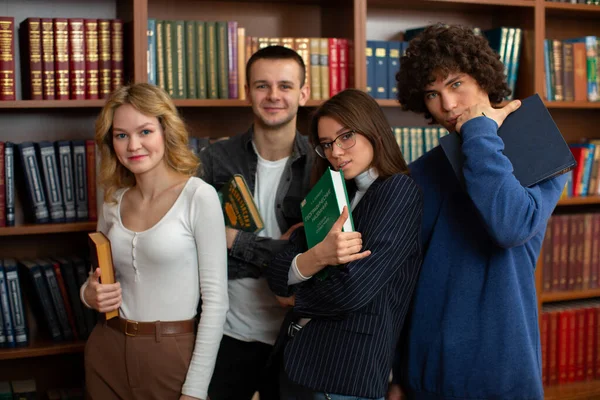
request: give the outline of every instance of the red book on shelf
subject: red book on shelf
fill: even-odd
[[[111,92],[123,85],[124,79],[123,45],[123,24],[121,20],[117,19],[113,19],[110,24],[111,52]]]
[[[340,83],[339,78],[340,74],[339,53],[339,47],[338,38],[329,38],[328,41],[329,78],[329,97],[332,97],[340,91]]]
[[[592,307],[587,307],[585,310],[585,328],[586,332],[585,339],[585,380],[594,380],[595,370],[595,364],[597,348],[596,345],[596,309]]]
[[[583,269],[583,282],[582,289],[587,290],[591,288],[591,279],[592,271],[591,273],[592,251],[592,232],[593,214],[588,213],[583,215],[583,222],[584,226],[583,231],[583,253],[582,257]]]
[[[42,77],[42,52],[41,23],[40,18],[28,18],[21,22],[19,29],[21,64],[22,98],[26,100],[43,100]]]
[[[577,337],[577,328],[576,313],[574,309],[570,309],[565,312],[568,314],[568,335],[566,344],[568,348],[566,354],[567,352],[567,378],[568,382],[574,382],[576,374],[576,359],[577,355],[576,351]]]
[[[0,100],[15,100],[15,66],[14,33],[14,17],[0,17]]]
[[[558,326],[557,331],[558,335],[557,348],[558,384],[563,384],[568,383],[569,365],[569,352],[570,332],[569,328],[570,314],[570,310],[563,310],[558,313]]]
[[[555,292],[560,290],[561,270],[561,249],[562,221],[564,217],[561,215],[553,215],[549,223],[553,224],[551,230],[552,238],[552,278],[551,291]]]
[[[86,140],[85,144],[86,150],[86,161],[87,183],[88,205],[88,217],[90,221],[97,221],[97,202],[96,195],[97,197],[96,186],[96,153],[94,140]]]
[[[591,263],[590,268],[591,272],[590,283],[590,288],[598,288],[599,284],[600,268],[600,213],[595,213],[597,214],[592,214],[592,220],[591,249]]]
[[[542,365],[542,381],[544,386],[548,386],[548,357],[546,356],[548,353],[549,322],[549,313],[545,312],[541,314],[540,337],[541,343]]]
[[[86,82],[85,59],[84,21],[82,18],[69,18],[68,21],[69,64],[70,78],[70,99],[83,100],[86,98]]]
[[[348,44],[348,40],[344,38],[338,38],[339,64],[339,90],[342,91],[349,88],[349,63]]]
[[[43,97],[44,100],[54,100],[56,97],[56,79],[55,68],[54,45],[54,25],[51,18],[41,18],[42,62],[42,75]]]
[[[582,307],[574,310],[575,316],[575,348],[575,372],[574,381],[583,381],[585,378],[585,349],[586,351],[585,342],[586,331],[585,326],[585,311]]]
[[[68,100],[70,97],[70,85],[69,62],[69,43],[68,20],[65,18],[53,18],[54,34],[54,55],[55,77],[56,99],[61,100]]]
[[[559,311],[554,311],[549,313],[548,314],[548,346],[547,353],[543,353],[542,357],[547,357],[548,361],[548,385],[551,386],[558,384],[558,341],[559,337],[558,326]]]
[[[85,50],[85,66],[86,76],[85,80],[86,88],[86,99],[98,99],[99,95],[99,65],[98,60],[99,56],[98,35],[98,21],[95,19],[84,19],[84,26]]]

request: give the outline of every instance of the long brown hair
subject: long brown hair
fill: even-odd
[[[99,184],[104,188],[104,200],[108,202],[114,201],[112,195],[118,188],[135,186],[135,176],[119,162],[113,147],[112,138],[113,119],[115,110],[125,104],[129,104],[144,114],[157,118],[163,130],[165,146],[165,160],[168,166],[178,172],[188,176],[194,176],[200,166],[200,161],[188,147],[188,133],[184,123],[178,113],[177,109],[168,94],[163,90],[155,86],[145,83],[137,83],[128,86],[124,86],[116,90],[111,94],[96,121],[95,128],[95,139],[101,155],[99,174]]]
[[[310,141],[313,147],[319,144],[318,124],[321,117],[331,117],[344,126],[357,132],[367,138],[373,147],[374,156],[371,166],[377,170],[379,177],[385,179],[395,174],[408,174],[408,167],[393,134],[390,126],[382,110],[375,100],[369,94],[357,89],[347,89],[332,97],[321,105],[315,112],[312,118],[309,136]],[[311,181],[314,185],[330,164],[327,159],[316,157],[311,174]]]

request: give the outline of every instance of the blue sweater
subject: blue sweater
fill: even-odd
[[[559,198],[567,178],[560,176],[530,188],[522,187],[512,173],[512,164],[502,153],[503,143],[497,134],[497,125],[493,120],[479,116],[462,126],[466,192],[460,186],[441,148],[436,148],[410,165],[412,176],[424,192],[424,209],[422,231],[424,260],[407,324],[406,337],[401,342],[395,372],[409,398],[426,399],[542,399],[541,356],[534,271],[548,220]]]

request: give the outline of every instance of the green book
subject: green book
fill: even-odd
[[[218,190],[219,199],[220,199],[224,215],[226,225],[232,228],[249,232],[260,232],[264,227],[264,223],[246,181],[242,175],[236,174],[225,185]]]
[[[328,167],[328,168],[306,197],[301,203],[301,210],[308,247],[311,248],[323,240],[341,214],[344,206],[348,207],[349,216],[343,226],[343,232],[354,232],[354,226],[347,192],[343,172],[339,171],[335,171]]]

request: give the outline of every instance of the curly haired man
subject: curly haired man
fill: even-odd
[[[507,116],[520,107],[520,100],[515,100],[500,108],[499,103],[510,93],[499,57],[489,46],[485,38],[465,27],[438,25],[430,26],[410,43],[397,76],[398,98],[404,110],[414,111],[461,135],[466,188],[461,187],[442,149],[437,147],[410,165],[411,174],[423,191],[425,203],[421,237],[424,251],[424,261],[412,304],[405,334],[400,342],[389,399],[401,399],[401,388],[409,399],[542,399],[540,338],[534,272],[548,220],[562,192],[566,179],[564,175],[531,187],[522,187],[514,176],[511,163],[503,154],[503,142],[496,132]]]

